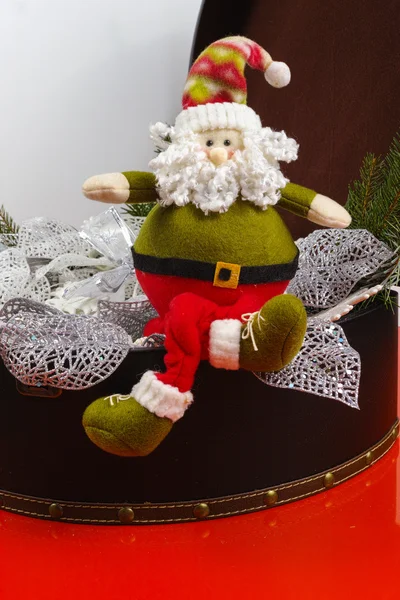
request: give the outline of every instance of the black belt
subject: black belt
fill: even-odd
[[[299,255],[298,250],[294,259],[288,263],[257,266],[242,266],[235,264],[222,262],[212,263],[180,258],[162,258],[138,253],[132,248],[133,259],[135,268],[146,273],[175,276],[213,282],[216,287],[236,288],[240,284],[256,284],[289,280],[294,276],[297,269]]]

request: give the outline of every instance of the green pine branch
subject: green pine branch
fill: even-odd
[[[170,135],[171,134],[168,134],[164,136],[160,136],[160,139],[162,143],[160,146],[156,146],[155,151],[157,155],[165,149],[165,144],[170,144],[172,141]]]
[[[134,203],[130,204],[126,204],[123,208],[125,214],[129,217],[144,217],[148,215],[151,210],[155,205],[155,203]]]
[[[378,239],[386,244],[398,257],[391,267],[383,296],[385,303],[390,303],[390,287],[394,285],[400,285],[400,131],[394,137],[386,156],[376,156],[372,154],[367,154],[364,159],[360,171],[360,178],[349,186],[348,198],[346,208],[352,217],[351,229],[366,229]]]
[[[362,217],[365,218],[370,205],[376,191],[378,189],[381,182],[381,163],[380,158],[371,154],[366,156],[361,172],[362,179],[359,191],[363,194],[362,205]]]
[[[17,234],[19,230],[19,227],[8,213],[3,205],[1,205],[0,210],[0,234]]]
[[[400,244],[400,133],[397,133],[393,140],[386,156],[376,156],[372,154],[367,154],[360,169],[360,178],[350,185],[346,207],[352,217],[351,228],[365,228],[380,240],[387,244],[395,252]]]

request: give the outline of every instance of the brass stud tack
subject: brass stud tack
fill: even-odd
[[[57,503],[52,503],[49,507],[49,515],[54,519],[60,519],[63,515],[63,510],[62,506]]]
[[[271,506],[275,505],[278,500],[278,493],[274,490],[269,490],[264,496],[263,500],[265,505],[270,506]]]
[[[0,496],[0,508],[4,506],[5,505],[5,501],[3,496]]]
[[[209,516],[210,512],[210,508],[208,504],[206,503],[200,503],[195,506],[193,510],[193,514],[196,518],[201,519],[203,519]]]
[[[392,431],[392,435],[395,441],[397,439],[398,435],[398,428],[396,425],[395,427]]]
[[[325,488],[328,489],[332,488],[334,486],[335,482],[335,477],[333,473],[329,472],[324,476],[324,480],[323,483]]]
[[[121,523],[124,524],[129,524],[133,522],[134,518],[134,512],[131,508],[127,507],[122,507],[118,512],[118,517]]]
[[[365,457],[366,463],[368,466],[371,465],[371,464],[373,460],[373,455],[372,451],[368,451]]]

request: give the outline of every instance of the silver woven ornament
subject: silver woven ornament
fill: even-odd
[[[325,229],[315,231],[305,238],[297,241],[300,253],[298,270],[288,287],[287,291],[301,299],[306,307],[317,309],[329,308],[334,306],[349,296],[356,288],[366,285],[372,286],[385,280],[393,266],[396,256],[387,246],[378,240],[366,230]]]
[[[46,279],[36,280],[32,275],[31,268],[27,259],[23,253],[19,248],[10,248],[0,252],[0,305],[15,297],[26,297],[43,302],[50,298],[50,282]]]
[[[25,312],[20,304],[21,310],[10,317],[13,311],[19,307],[14,304],[3,309],[2,317],[10,316],[7,320],[2,322],[0,333],[0,352],[6,367],[22,383],[29,386],[50,386],[59,388],[76,390],[88,388],[104,380],[112,374],[122,362],[132,346],[131,338],[124,330],[116,325],[91,317],[65,315],[46,306],[42,313],[40,307],[31,305]]]
[[[58,310],[43,303],[28,299],[19,297],[16,297],[6,302],[0,311],[0,321],[4,324],[13,317],[18,314],[23,312],[35,315],[45,315],[52,316],[62,314]]]
[[[117,324],[125,330],[131,337],[133,341],[141,337],[145,326],[149,320],[157,316],[156,312],[146,297],[142,297],[131,301],[121,302],[113,302],[105,300],[99,300],[98,305],[98,315],[99,319],[105,321]]]
[[[358,395],[361,370],[361,362],[359,353],[350,346],[341,325],[310,318],[302,348],[298,354],[291,363],[279,372],[269,373],[254,373],[257,377],[270,386],[297,390],[337,400],[354,408],[358,408]]]
[[[63,254],[76,253],[88,256],[91,251],[91,246],[84,240],[80,237],[79,233],[74,227],[58,221],[44,217],[38,217],[24,221],[21,225],[18,235],[17,246],[26,256],[35,257],[43,257],[52,259]]]

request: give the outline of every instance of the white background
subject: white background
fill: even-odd
[[[83,180],[94,174],[137,169],[145,170],[154,153],[148,137],[148,125],[159,120],[173,122],[181,107],[180,103],[189,63],[191,45],[201,0],[0,0],[0,201],[17,221],[34,216],[51,216],[78,226],[85,219],[104,210],[105,206],[85,199],[80,191]]]

